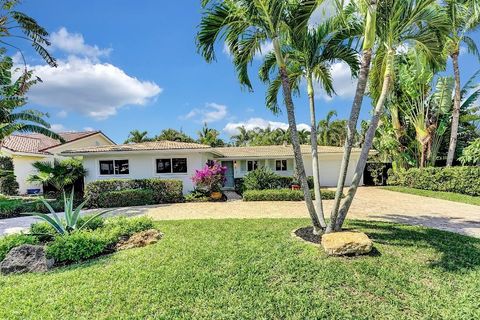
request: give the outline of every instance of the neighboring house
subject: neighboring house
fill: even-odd
[[[34,183],[27,182],[27,177],[35,171],[31,164],[37,161],[51,160],[55,158],[62,158],[61,153],[66,150],[74,148],[96,147],[100,146],[115,145],[115,143],[100,131],[87,131],[85,132],[63,132],[57,133],[65,140],[65,144],[40,134],[15,134],[8,137],[0,142],[0,155],[3,155],[12,157],[14,166],[14,173],[19,184],[19,194],[26,194],[35,190],[42,192],[42,186]]]
[[[294,160],[292,146],[230,147],[215,148],[200,144],[168,141],[158,141],[133,144],[73,149],[62,152],[64,156],[83,156],[84,166],[87,170],[86,183],[103,179],[140,178],[150,178],[155,177],[169,179],[178,179],[183,181],[184,192],[190,192],[194,187],[191,178],[197,170],[202,168],[208,160],[214,159],[222,162],[227,168],[227,181],[224,188],[234,189],[234,178],[240,178],[258,167],[264,166],[283,176],[292,176],[294,172]],[[321,186],[336,186],[344,148],[320,146],[319,151],[321,178]],[[312,176],[312,166],[311,147],[306,145],[301,147],[306,169],[306,175]],[[347,177],[347,184],[351,181],[360,153],[360,149],[353,148],[352,154]]]

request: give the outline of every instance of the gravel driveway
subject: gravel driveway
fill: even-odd
[[[370,187],[359,188],[348,217],[352,219],[367,219],[388,221],[416,225],[421,225],[438,229],[451,231],[480,238],[480,206],[471,205],[443,200],[407,194]],[[308,214],[303,202],[254,202],[230,201],[223,203],[192,203],[168,204],[153,206],[117,209],[111,214],[129,216],[146,214],[157,220],[206,219],[242,218],[308,218]],[[19,218],[0,220],[0,234],[9,233],[29,226],[34,219],[30,217],[21,217]],[[324,201],[325,211],[328,217],[333,200]]]

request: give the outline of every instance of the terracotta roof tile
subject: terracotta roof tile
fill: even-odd
[[[274,146],[263,146],[241,147],[232,147],[216,148],[215,150],[219,153],[226,157],[230,158],[267,157],[293,157],[293,149],[291,145],[276,145]],[[323,146],[318,146],[318,153],[343,153],[343,147]],[[301,145],[301,150],[302,154],[311,154],[311,145]],[[360,149],[355,148],[351,151],[355,152],[360,151]]]
[[[79,148],[62,152],[62,153],[66,154],[73,153],[88,153],[111,152],[120,152],[143,151],[168,150],[191,149],[214,149],[210,147],[211,146],[195,143],[190,143],[164,140],[162,141],[146,142],[142,143],[118,145],[104,146],[83,148]]]

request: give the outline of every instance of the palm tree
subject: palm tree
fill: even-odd
[[[211,128],[207,127],[209,126],[205,122],[203,128],[199,131],[197,133],[199,138],[198,139],[199,143],[208,145],[212,147],[220,147],[225,145],[223,144],[225,144],[223,140],[219,138],[220,133],[218,130]]]
[[[55,58],[53,58],[45,48],[51,44],[48,39],[49,33],[32,18],[24,13],[13,10],[22,1],[18,0],[0,0],[0,42],[2,45],[11,47],[19,51],[26,64],[22,51],[16,46],[6,41],[6,38],[19,38],[30,42],[33,48],[50,66],[55,67],[57,66]],[[24,34],[18,34],[14,32],[19,30]]]
[[[39,133],[60,141],[65,141],[60,136],[53,131],[49,130],[50,126],[43,118],[49,115],[38,111],[28,109],[28,110],[20,109],[27,104],[26,94],[32,85],[36,84],[38,79],[31,80],[32,72],[28,71],[22,74],[17,80],[12,82],[12,74],[13,62],[10,57],[4,56],[0,63],[0,142],[7,137],[15,132],[32,132]]]
[[[170,128],[161,131],[159,135],[154,138],[154,140],[159,141],[164,140],[182,142],[195,142],[195,140],[187,135],[181,130],[180,131]]]
[[[469,52],[475,54],[480,60],[480,54],[474,40],[467,35],[474,30],[480,22],[480,0],[468,0],[464,1],[454,0],[444,0],[445,10],[447,14],[450,31],[449,39],[445,43],[445,50],[452,60],[455,83],[455,91],[452,116],[451,133],[446,166],[452,166],[456,149],[459,123],[461,102],[461,93],[460,72],[458,62],[461,47],[462,43],[466,45]]]
[[[321,226],[319,217],[314,206],[308,186],[297,130],[292,95],[292,85],[289,72],[282,47],[288,35],[295,34],[296,30],[305,30],[312,12],[316,9],[318,4],[318,0],[299,0],[294,2],[281,0],[203,0],[202,3],[205,9],[200,25],[197,39],[199,51],[208,62],[215,60],[215,45],[219,40],[224,40],[233,58],[239,81],[243,85],[252,91],[252,85],[248,73],[248,67],[257,53],[261,50],[261,45],[267,42],[272,43],[276,63],[279,71],[291,137],[297,171],[302,187],[306,203],[314,228],[314,233],[320,233]],[[287,31],[294,24],[296,29]]]
[[[127,138],[124,143],[126,144],[133,143],[139,143],[151,141],[152,140],[148,137],[148,133],[147,131],[131,130]]]
[[[330,97],[334,92],[331,71],[331,63],[339,61],[346,62],[354,73],[358,70],[357,52],[342,41],[348,36],[343,31],[336,31],[339,27],[329,20],[312,31],[306,25],[303,30],[293,25],[294,34],[290,35],[291,41],[282,48],[288,68],[291,83],[295,92],[299,91],[298,86],[302,79],[306,81],[309,100],[310,114],[310,132],[312,156],[312,164],[316,207],[319,212],[321,226],[326,228],[320,191],[320,177],[317,138],[317,127],[315,101],[314,81],[318,82]],[[274,52],[267,56],[259,73],[261,80],[270,82],[266,100],[267,106],[275,113],[279,111],[277,100],[278,92],[280,88],[281,79],[276,69],[276,60]],[[271,82],[269,75],[275,71],[276,78]]]
[[[59,191],[63,191],[66,186],[71,186],[78,180],[84,178],[87,173],[82,164],[82,161],[77,159],[72,159],[62,160],[54,159],[54,161],[38,161],[33,163],[32,165],[36,172],[28,177],[27,181],[29,182],[40,183],[53,186]]]
[[[243,126],[241,126],[236,129],[239,131],[238,134],[232,136],[231,138],[235,146],[247,146],[249,143],[251,139],[251,135],[249,130],[248,130]]]
[[[395,75],[394,61],[396,56],[396,52],[399,47],[415,47],[426,56],[429,62],[434,66],[440,64],[442,59],[441,38],[438,37],[447,33],[447,25],[445,17],[435,0],[386,0],[378,3],[377,14],[377,23],[376,30],[379,42],[374,62],[374,66],[371,81],[371,94],[375,104],[374,110],[352,181],[347,195],[337,215],[332,214],[332,219],[329,226],[328,231],[336,231],[340,230],[358,188],[373,141],[378,124],[391,89],[392,79]]]
[[[330,145],[331,143],[331,138],[332,130],[331,126],[332,122],[331,121],[334,116],[338,116],[336,110],[330,110],[327,114],[325,118],[325,119],[320,120],[318,124],[318,136],[320,140],[320,144],[326,146]]]
[[[363,28],[363,39],[362,56],[355,95],[352,104],[347,129],[347,137],[345,141],[343,155],[337,185],[334,202],[331,213],[331,222],[330,226],[333,226],[332,221],[336,221],[337,219],[348,169],[352,149],[354,144],[357,124],[369,75],[373,49],[376,42],[377,8],[377,4],[378,0],[365,0],[359,1],[363,10],[351,10],[352,16],[356,17],[359,11],[364,13],[365,20]],[[351,2],[350,7],[355,9],[355,2]],[[326,229],[329,232],[334,231],[331,227]]]

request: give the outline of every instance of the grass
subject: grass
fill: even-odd
[[[382,188],[387,190],[405,193],[422,196],[440,199],[469,204],[480,206],[480,197],[478,197],[456,193],[426,190],[397,186],[387,186]]]
[[[364,230],[375,242],[376,253],[370,256],[351,258],[327,258],[317,247],[292,238],[289,233],[295,228],[308,225],[308,219],[264,219],[260,220],[213,220],[163,221],[158,226],[166,236],[155,245],[121,252],[85,263],[55,270],[48,273],[0,277],[0,319],[238,319],[480,319],[479,297],[480,269],[480,240],[447,232],[424,228],[385,223],[355,221],[346,226]]]

